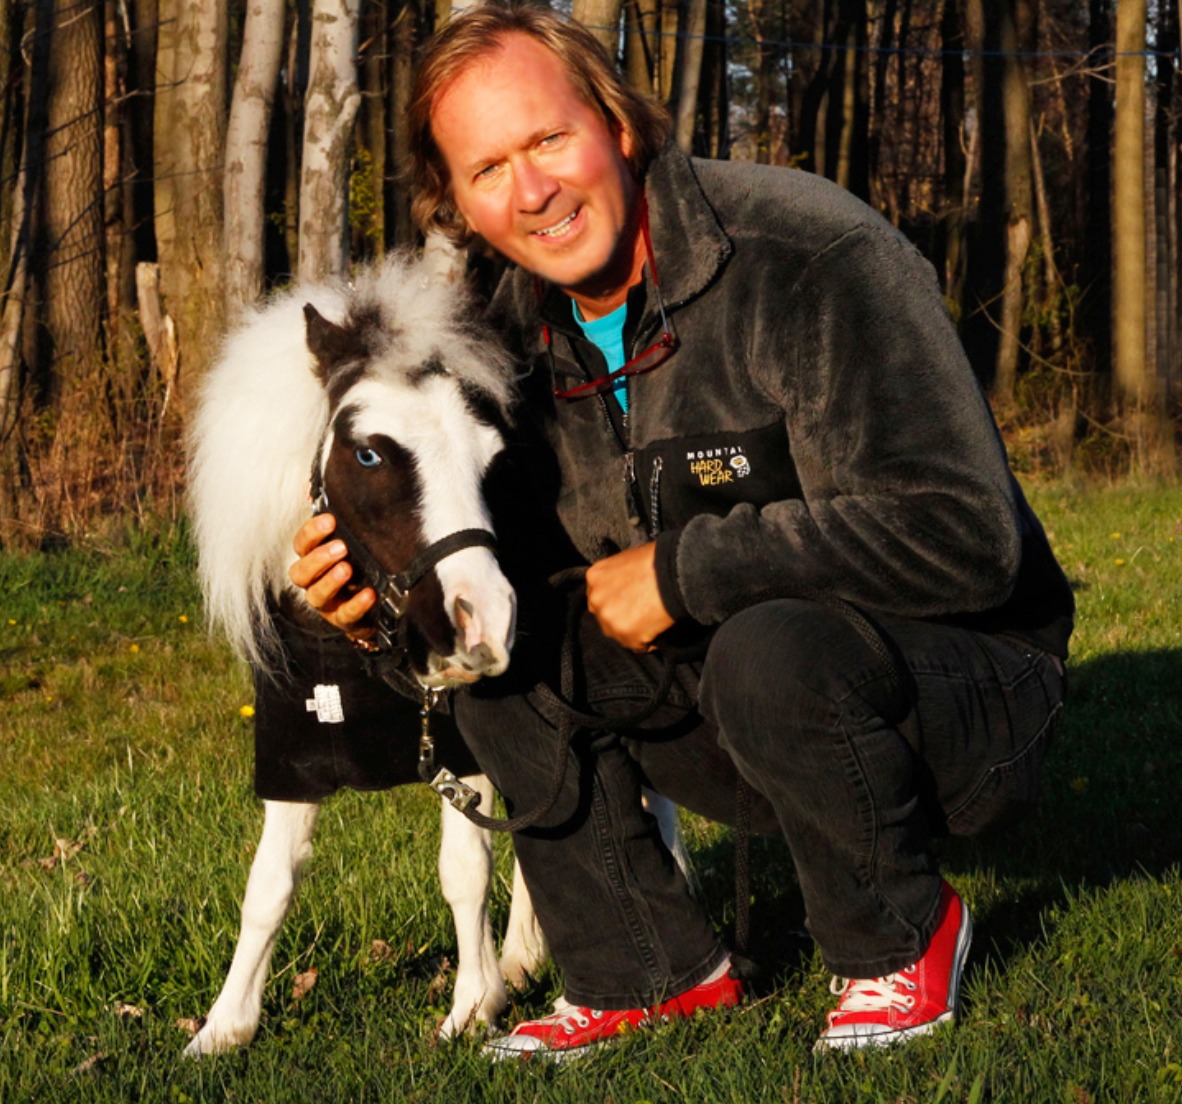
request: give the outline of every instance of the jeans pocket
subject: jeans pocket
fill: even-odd
[[[990,766],[967,798],[956,808],[947,812],[947,830],[952,836],[973,836],[997,828],[1007,827],[1029,815],[1036,807],[1040,791],[1044,760],[1053,735],[1054,725],[1061,708],[1059,703],[1047,715],[1043,724],[1025,744],[1011,756]]]

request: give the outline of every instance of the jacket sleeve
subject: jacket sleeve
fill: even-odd
[[[772,262],[763,267],[752,288],[747,369],[765,394],[785,411],[789,445],[803,493],[800,499],[737,506],[724,517],[701,515],[662,539],[663,587],[697,622],[714,624],[752,604],[777,597],[835,595],[860,605],[906,616],[929,617],[991,608],[1005,600],[1015,584],[1020,556],[1018,508],[1004,450],[989,409],[947,316],[930,264],[884,225],[853,229],[813,258],[790,286]]]

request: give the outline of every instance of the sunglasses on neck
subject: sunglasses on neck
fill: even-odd
[[[550,364],[554,397],[565,400],[571,400],[612,390],[620,380],[648,372],[666,361],[678,347],[678,340],[670,324],[661,293],[649,227],[647,203],[642,199],[641,229],[646,251],[647,264],[656,298],[662,325],[662,332],[656,341],[617,369],[605,375],[565,389],[557,387],[551,333],[548,325],[543,324],[542,333]]]

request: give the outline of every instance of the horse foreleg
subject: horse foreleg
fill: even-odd
[[[220,1053],[251,1041],[257,1029],[266,974],[278,932],[290,906],[302,868],[311,854],[311,840],[319,808],[316,804],[266,801],[263,831],[250,872],[242,908],[241,931],[227,978],[201,1029],[185,1049],[185,1055],[191,1057]]]
[[[503,977],[515,988],[523,988],[529,976],[536,976],[549,955],[546,940],[533,908],[532,902],[519,865],[515,861],[510,913],[500,961],[500,970]]]
[[[642,791],[642,802],[646,810],[656,818],[663,842],[672,855],[692,891],[696,894],[699,888],[697,877],[682,834],[677,806],[669,799],[645,787]]]
[[[440,1037],[451,1037],[490,1022],[507,1006],[508,998],[498,965],[487,905],[493,872],[491,835],[473,824],[445,801],[442,808],[442,830],[439,860],[439,874],[443,895],[453,912],[457,942],[457,970],[452,1009],[439,1027]],[[486,809],[492,806],[493,788],[484,776],[471,776],[463,780],[482,794],[481,807]]]

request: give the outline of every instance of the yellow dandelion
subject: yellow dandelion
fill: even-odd
[[[255,715],[255,710],[253,706],[249,705],[242,705],[239,710],[239,715],[243,718],[249,719]]]
[[[187,623],[188,619],[186,615],[182,614],[178,616],[178,621],[182,623]]]
[[[7,623],[11,626],[15,626],[18,622],[14,619],[9,618]]]
[[[138,653],[140,650],[139,644],[133,643],[129,647],[129,651],[134,654]]]
[[[1123,533],[1119,532],[1113,532],[1109,535],[1111,539],[1121,539]]]
[[[1086,792],[1089,786],[1089,778],[1080,776],[1073,779],[1070,783],[1070,787],[1076,794],[1082,794]]]
[[[1125,565],[1126,561],[1125,559],[1118,557],[1113,560],[1115,565],[1120,566]]]

